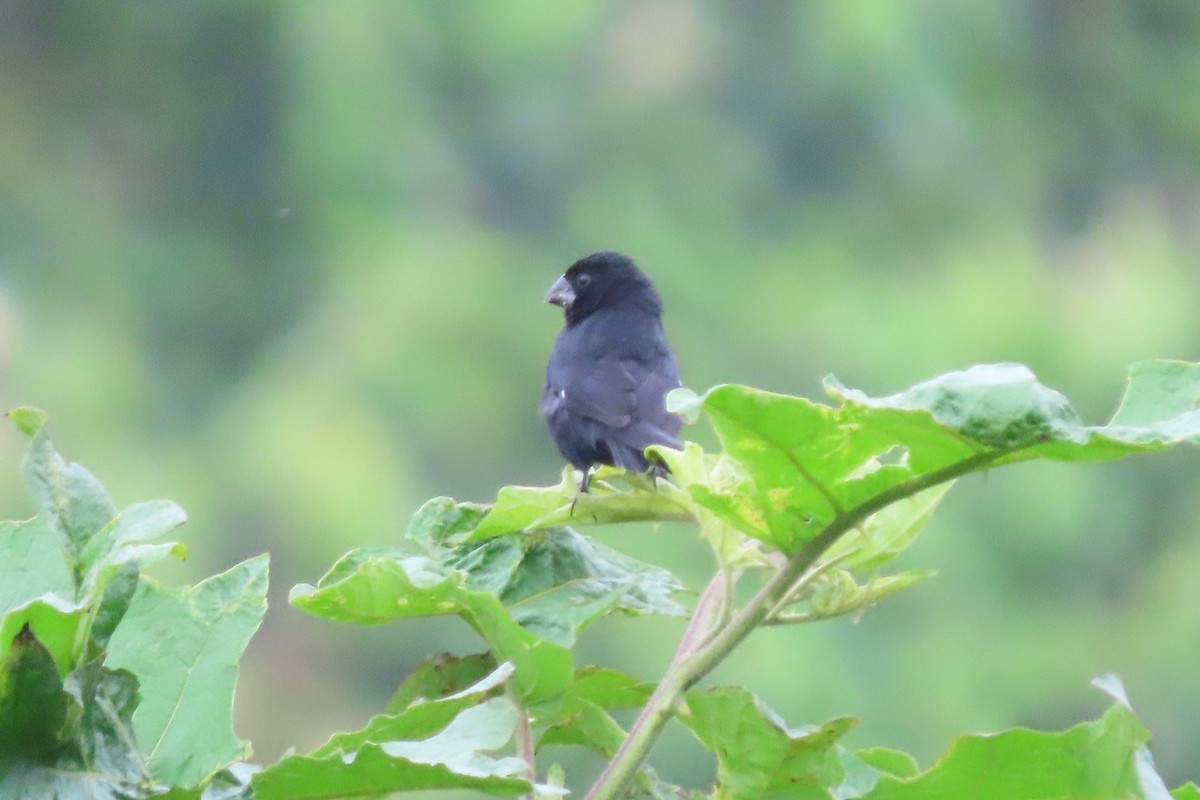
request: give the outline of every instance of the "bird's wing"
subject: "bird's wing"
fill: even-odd
[[[638,379],[635,392],[636,406],[630,430],[634,446],[641,450],[649,444],[667,444],[677,448],[681,446],[677,437],[682,424],[680,417],[667,411],[664,400],[666,394],[681,384],[673,359],[665,357],[651,368],[638,364],[626,368]]]
[[[605,356],[586,369],[575,368],[561,390],[560,398],[570,414],[591,418],[613,428],[625,428],[632,420],[638,404],[638,383],[634,375],[621,360],[614,356]]]

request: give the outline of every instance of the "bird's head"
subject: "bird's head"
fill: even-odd
[[[546,302],[563,307],[568,325],[581,321],[599,308],[613,308],[627,304],[641,308],[657,316],[662,312],[661,301],[650,279],[636,267],[632,259],[619,253],[605,251],[590,255],[574,263],[551,287],[545,298]]]

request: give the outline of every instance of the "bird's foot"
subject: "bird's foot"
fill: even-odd
[[[589,493],[591,474],[591,467],[589,466],[583,469],[583,475],[577,492],[571,504],[569,511],[569,516],[573,516],[576,505],[581,495]]]

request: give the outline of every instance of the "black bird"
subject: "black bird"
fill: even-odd
[[[681,385],[678,368],[661,323],[662,302],[650,279],[626,256],[612,252],[598,252],[577,261],[553,284],[544,300],[564,308],[566,324],[557,337],[548,362],[540,409],[557,447],[569,463],[584,472],[579,491],[588,492],[591,467],[596,464],[615,465],[631,471],[645,471],[651,466],[642,451],[653,443],[679,449],[681,419],[665,410],[665,393]],[[665,473],[664,465],[655,465],[656,475]]]

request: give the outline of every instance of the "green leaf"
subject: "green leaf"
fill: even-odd
[[[838,516],[912,480],[946,470],[945,478],[997,465],[1038,458],[1062,460],[1106,460],[1186,442],[1200,442],[1200,411],[1196,409],[1200,370],[1174,362],[1149,362],[1135,366],[1122,408],[1109,426],[1085,426],[1061,394],[1041,385],[1027,368],[1013,364],[983,365],[937,377],[897,394],[874,398],[827,378],[826,389],[841,404],[834,408],[806,400],[733,385],[713,387],[704,397],[703,406],[727,452],[744,471],[717,485],[689,487],[694,499],[729,523],[786,552],[795,551]]]
[[[644,705],[654,690],[656,684],[638,680],[617,670],[594,666],[589,666],[579,670],[564,695],[569,698],[580,698],[591,702],[604,709],[616,709],[639,708]]]
[[[1118,409],[1111,420],[1110,425],[1152,429],[1167,421],[1180,427],[1172,436],[1183,438],[1192,435],[1193,416],[1200,407],[1200,364],[1166,360],[1155,360],[1136,363],[1131,366],[1126,392]]]
[[[308,754],[316,759],[339,753],[348,753],[359,749],[370,742],[378,743],[402,739],[424,739],[443,729],[464,710],[484,702],[507,684],[514,672],[513,666],[506,662],[468,687],[449,696],[415,703],[399,713],[375,715],[360,731],[336,734],[328,741]]]
[[[473,503],[460,503],[448,497],[436,497],[426,502],[413,516],[405,534],[406,539],[429,545],[447,544],[472,532],[489,512],[485,506]]]
[[[255,775],[252,781],[256,800],[298,800],[304,798],[351,797],[373,797],[390,792],[444,789],[472,789],[498,796],[510,796],[529,792],[533,786],[523,778],[526,763],[513,757],[494,758],[485,753],[504,747],[512,737],[517,723],[517,711],[509,700],[494,698],[463,711],[439,732],[427,738],[364,743],[357,750],[326,752],[322,755],[290,756]]]
[[[52,594],[47,594],[11,611],[0,620],[0,657],[7,653],[9,645],[20,630],[27,624],[50,654],[60,674],[65,676],[75,666],[78,646],[83,637],[87,622],[85,610],[81,605],[72,603]]]
[[[133,671],[141,682],[142,702],[132,720],[153,776],[166,784],[192,786],[249,752],[247,747],[232,731],[232,707],[238,660],[265,613],[268,563],[265,555],[244,562],[191,588],[169,589],[144,580],[109,643],[108,665]]]
[[[95,661],[80,666],[64,680],[64,688],[78,705],[82,720],[76,735],[76,742],[84,770],[97,775],[106,775],[146,783],[148,778],[143,759],[136,747],[132,719],[138,700],[138,681],[128,671],[108,669]]]
[[[960,737],[934,766],[913,778],[883,777],[865,797],[871,800],[936,800],[969,796],[981,800],[1047,800],[1066,797],[1082,800],[1108,800],[1115,797],[1165,800],[1167,793],[1152,765],[1147,744],[1149,735],[1128,706],[1124,691],[1114,677],[1099,678],[1096,684],[1118,700],[1099,721],[1079,724],[1063,732],[1051,733],[1018,728],[987,736]]]
[[[106,669],[97,662],[82,665],[62,680],[49,654],[26,627],[0,664],[0,798],[112,798],[118,800],[147,797],[156,790],[150,783],[134,741],[130,720],[137,697],[137,681],[130,673]]]
[[[124,509],[101,531],[91,538],[79,558],[82,569],[86,572],[83,585],[84,592],[93,590],[92,583],[101,592],[118,568],[129,562],[144,567],[170,556],[182,559],[186,557],[186,548],[178,542],[154,543],[161,537],[186,522],[187,517],[183,509],[171,501],[159,500],[134,504]]]
[[[1123,403],[1107,426],[1085,426],[1060,394],[1038,384],[1029,369],[1016,365],[985,365],[933,379],[903,393],[879,399],[866,398],[861,393],[840,389],[833,380],[828,384],[834,396],[867,409],[890,411],[906,409],[929,414],[949,432],[965,437],[972,445],[1008,452],[995,463],[1008,463],[1039,458],[1067,461],[1105,461],[1180,444],[1200,442],[1200,365],[1171,361],[1150,361],[1132,365]]]
[[[73,562],[77,561],[92,538],[106,526],[116,514],[116,510],[104,487],[93,475],[80,465],[66,462],[54,449],[43,427],[36,433],[23,462],[23,470],[28,491],[38,515],[49,528],[61,536]],[[74,562],[72,566],[78,577],[81,570]]]
[[[573,472],[567,467],[560,484],[549,487],[508,486],[501,489],[493,507],[470,535],[470,540],[478,541],[513,532],[540,530],[568,525],[585,525],[643,521],[685,521],[691,518],[686,509],[682,508],[666,493],[656,490],[653,484],[642,476],[629,474],[613,468],[600,468],[596,473],[589,493],[580,494]],[[610,481],[628,487],[620,491],[610,485]]]
[[[479,542],[461,541],[459,536],[477,512],[470,506],[439,497],[418,511],[410,528],[424,554],[417,555],[398,550],[357,550],[346,555],[314,586],[301,585],[292,589],[292,604],[314,615],[361,624],[377,624],[407,617],[455,614],[463,617],[487,642],[497,661],[510,660],[517,668],[516,687],[527,702],[557,695],[570,680],[570,660],[566,651],[584,626],[609,613],[684,615],[687,611],[669,596],[683,587],[668,571],[637,561],[565,528],[551,528],[532,535],[510,535]]]
[[[387,708],[387,714],[398,714],[420,700],[435,700],[460,692],[493,672],[497,666],[494,656],[490,652],[458,657],[444,652],[424,658],[404,680],[390,699]]]
[[[853,718],[839,718],[819,726],[790,730],[779,717],[748,691],[734,687],[719,687],[687,693],[687,713],[680,718],[717,757],[717,785],[713,795],[714,800],[779,796],[798,799],[831,797],[831,789],[841,784],[847,775],[837,741],[857,723]]]
[[[113,576],[109,579],[92,622],[90,633],[92,657],[100,656],[107,647],[112,634],[123,619],[134,597],[139,584],[139,569],[136,563],[128,562],[119,566]]]
[[[59,672],[49,652],[26,623],[10,641],[6,653],[0,661],[0,764],[17,757],[39,762],[49,757],[62,745],[67,718],[68,704]]]
[[[1173,800],[1200,800],[1200,788],[1194,783],[1190,782],[1172,791],[1170,795]]]
[[[495,698],[463,711],[440,733],[423,740],[398,740],[383,742],[383,750],[390,756],[404,758],[416,764],[443,764],[462,775],[478,775],[516,776],[527,771],[527,764],[516,758],[491,759],[480,752],[500,749],[510,741],[517,725],[518,711],[510,700],[503,698]]]
[[[341,558],[314,587],[302,583],[292,588],[290,602],[303,611],[325,619],[371,625],[412,617],[456,614],[464,618],[487,643],[498,661],[511,661],[517,670],[514,680],[520,694],[526,701],[557,694],[571,680],[571,658],[567,650],[541,639],[515,622],[494,594],[469,588],[465,573],[448,570],[428,556],[409,556],[393,551],[356,550]]]
[[[0,616],[46,594],[55,594],[67,602],[73,598],[73,586],[70,573],[63,560],[63,542],[40,518],[20,522],[10,521],[0,522]]]
[[[853,575],[846,570],[834,569],[822,576],[814,585],[813,592],[808,602],[813,616],[817,618],[827,618],[866,611],[881,599],[906,589],[936,574],[933,570],[915,570],[873,578],[861,585],[856,582]]]
[[[949,481],[888,505],[871,516],[832,545],[823,556],[824,561],[837,560],[843,568],[867,571],[878,569],[906,550],[914,541],[953,484]]]
[[[917,761],[910,755],[904,752],[881,747],[859,749],[855,754],[859,759],[880,771],[901,778],[913,777],[920,771]]]
[[[723,454],[715,455],[706,453],[696,443],[686,442],[683,451],[665,447],[652,447],[655,456],[670,468],[670,481],[659,481],[658,491],[669,495],[676,504],[686,509],[699,525],[702,537],[710,544],[720,564],[727,570],[734,572],[763,567],[766,561],[757,540],[749,537],[765,530],[763,520],[754,513],[742,515],[736,503],[722,504],[726,513],[716,513],[704,503],[698,501],[697,497],[710,498],[718,494],[732,498],[738,497],[738,492],[749,480],[739,463]]]
[[[544,639],[569,648],[580,630],[591,622],[615,610],[630,614],[686,615],[686,609],[669,597],[683,588],[669,571],[641,562],[602,545],[567,528],[553,528],[532,536],[511,536],[494,539],[458,555],[453,565],[468,574],[468,586],[496,594],[514,620]]]
[[[576,698],[561,707],[561,711],[553,723],[549,725],[538,740],[538,749],[551,745],[572,745],[585,747],[607,758],[612,758],[625,738],[626,733],[605,710],[596,704],[584,699]]]
[[[539,747],[555,744],[584,746],[606,757],[611,756],[624,738],[625,732],[606,711],[614,709],[639,708],[646,703],[654,689],[654,684],[639,681],[615,670],[591,666],[577,672],[571,683],[560,696],[529,710],[535,724],[547,728],[539,740]]]
[[[12,422],[25,434],[32,437],[44,426],[48,418],[48,413],[39,408],[31,407],[18,407],[6,413]]]
[[[956,433],[975,444],[994,449],[1013,449],[1048,440],[1084,442],[1087,429],[1063,395],[1042,385],[1027,367],[1017,364],[985,364],[946,374],[918,384],[903,392],[880,398],[870,398],[858,391],[845,389],[833,378],[827,379],[826,385],[831,394],[844,402],[867,408],[924,412],[943,428]]]

